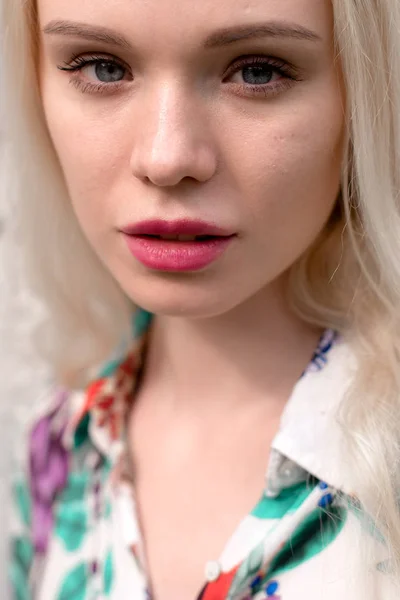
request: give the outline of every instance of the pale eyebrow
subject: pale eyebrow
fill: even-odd
[[[244,40],[251,38],[289,38],[314,42],[322,41],[322,38],[315,32],[300,25],[277,21],[272,21],[265,23],[259,23],[222,29],[213,33],[206,39],[205,48],[212,48],[229,45]]]
[[[322,41],[321,37],[315,32],[300,25],[276,21],[272,21],[265,23],[258,23],[250,25],[243,25],[217,30],[207,37],[204,43],[205,49],[210,49],[230,45],[247,39],[264,38],[288,38],[313,42]],[[60,20],[53,20],[44,27],[43,32],[47,34],[84,38],[89,41],[104,43],[122,47],[131,50],[132,46],[125,37],[106,27],[70,21]]]
[[[58,20],[49,22],[42,30],[46,34],[58,35],[72,37],[78,37],[90,41],[98,42],[116,46],[120,46],[130,50],[132,47],[128,40],[123,36],[106,27],[91,25],[77,22]]]

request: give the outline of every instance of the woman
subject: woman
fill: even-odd
[[[11,576],[15,597],[45,600],[98,598],[174,600],[275,599],[398,598],[400,577],[399,454],[400,224],[398,202],[400,190],[400,4],[389,0],[202,0],[117,0],[3,0],[8,154],[4,178],[19,210],[18,239],[22,241],[32,285],[47,311],[35,345],[53,368],[58,392],[32,424],[25,475],[16,485],[16,515]]]

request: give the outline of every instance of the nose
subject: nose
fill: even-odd
[[[210,129],[206,123],[207,119],[197,103],[186,94],[174,87],[167,87],[153,94],[153,97],[144,103],[144,107],[140,115],[140,121],[135,128],[134,145],[131,158],[131,170],[135,177],[161,187],[175,186],[186,178],[202,182],[209,180],[213,175],[217,167],[217,160],[216,151]]]

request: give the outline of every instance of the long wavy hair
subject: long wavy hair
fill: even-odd
[[[338,415],[347,442],[342,463],[353,484],[354,493],[386,539],[391,572],[396,590],[393,599],[400,595],[400,528],[399,507],[400,485],[400,71],[400,3],[391,0],[332,0],[334,12],[336,55],[341,64],[346,91],[347,144],[343,162],[341,192],[335,209],[327,226],[309,250],[291,268],[290,299],[293,309],[307,322],[339,330],[352,347],[357,360],[353,381]],[[133,306],[95,255],[81,232],[71,206],[61,170],[46,128],[37,82],[37,23],[34,0],[1,0],[3,36],[3,109],[6,115],[5,148],[1,179],[8,205],[12,207],[18,239],[22,239],[25,271],[36,296],[42,300],[45,311],[35,339],[36,350],[42,353],[60,382],[72,386],[84,385],[94,368],[109,356],[129,329]],[[372,597],[377,599],[379,590],[369,591]]]

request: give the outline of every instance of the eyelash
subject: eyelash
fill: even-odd
[[[250,93],[255,96],[259,96],[270,97],[276,95],[280,92],[291,87],[296,81],[300,81],[299,71],[295,66],[274,57],[258,56],[246,56],[238,59],[235,62],[228,70],[227,77],[239,72],[246,67],[257,66],[262,67],[262,66],[270,68],[274,74],[278,74],[284,78],[283,80],[274,84],[261,84],[257,85],[247,84],[231,84],[239,88],[244,96]]]
[[[285,79],[274,84],[230,84],[240,89],[240,95],[247,95],[270,97],[278,94],[285,89],[289,88],[297,81],[302,81],[295,66],[274,57],[258,56],[246,56],[238,59],[231,65],[225,77],[229,77],[238,72],[246,67],[256,66],[269,68],[276,74],[280,75]],[[97,83],[85,82],[75,75],[87,67],[96,65],[102,62],[119,67],[129,72],[129,68],[122,62],[111,56],[99,55],[84,56],[80,55],[72,57],[70,61],[58,66],[58,70],[69,72],[72,74],[70,81],[73,85],[83,93],[89,93],[93,94],[106,93],[110,94],[119,90],[126,83],[125,79],[116,82],[106,83]]]

